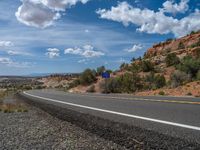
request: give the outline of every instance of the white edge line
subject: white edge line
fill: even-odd
[[[128,117],[133,118],[149,121],[154,122],[165,124],[179,127],[191,129],[200,131],[200,127],[188,125],[172,122],[161,120],[145,117],[134,115],[124,113],[113,111],[103,109],[87,106],[71,103],[57,100],[43,97],[38,96],[30,94],[24,91],[23,93],[26,95],[37,98],[42,99],[48,101],[50,101],[63,104],[69,105],[82,108],[93,110],[97,111],[104,112],[117,115],[124,116]]]

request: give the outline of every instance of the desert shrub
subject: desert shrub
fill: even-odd
[[[167,54],[171,52],[172,51],[171,48],[167,48],[164,50],[164,54]]]
[[[154,69],[154,65],[149,61],[141,61],[141,68],[143,72],[147,72],[155,70]]]
[[[101,66],[96,69],[97,71],[96,70],[97,75],[100,75],[106,70],[104,66]]]
[[[87,69],[81,74],[80,79],[80,84],[84,85],[88,85],[96,81],[96,77],[91,69]]]
[[[199,40],[195,43],[189,46],[192,48],[200,46],[200,37]]]
[[[107,69],[109,70],[104,71],[110,74],[114,71]]]
[[[135,63],[132,63],[130,67],[129,66],[128,70],[134,73],[137,73],[140,69],[139,65]]]
[[[189,92],[185,95],[191,96],[192,94],[193,93]]]
[[[162,75],[155,75],[152,71],[150,74],[145,77],[145,81],[150,84],[147,85],[149,85],[149,89],[157,89],[165,86],[166,85],[166,81],[164,76]]]
[[[200,80],[200,70],[198,71],[196,76],[197,80]]]
[[[120,80],[122,87],[121,86],[122,90],[121,88],[122,91],[127,93],[134,92],[141,88],[141,86],[140,81],[141,81],[140,77],[136,74],[128,73],[123,74],[125,75],[120,76],[119,80]]]
[[[90,86],[87,90],[87,92],[94,93],[95,91],[95,86],[94,85]]]
[[[131,60],[131,62],[137,61],[136,60],[136,58],[134,56]]]
[[[117,78],[113,78],[107,79],[100,85],[103,93],[121,93],[122,92],[121,89],[121,81],[120,83],[118,76]]]
[[[178,57],[177,57],[175,53],[170,53],[172,54],[168,54],[165,59],[166,65],[168,66],[177,65],[180,61]]]
[[[27,90],[32,90],[32,87],[27,85],[26,85],[22,87],[24,88],[22,89]]]
[[[161,95],[165,95],[165,92],[163,91],[159,91],[159,93],[157,94]]]
[[[195,51],[195,58],[199,59],[200,57],[200,48],[197,48]]]
[[[169,38],[165,41],[168,42],[173,41],[173,39],[171,38]]]
[[[140,77],[135,74],[129,73],[125,73],[125,74],[115,78],[111,78],[105,81],[101,86],[103,90],[104,93],[119,93],[123,92],[128,93],[134,92],[142,88],[141,80]]]
[[[190,81],[190,76],[184,72],[179,71],[175,71],[171,76],[170,78],[171,80],[171,86],[174,87],[172,88],[177,87],[184,84],[184,83],[188,83],[186,82]]]
[[[178,69],[186,73],[191,75],[192,78],[194,78],[199,70],[200,66],[200,59],[195,59],[191,56],[188,56],[184,57],[181,61],[181,62],[177,67]]]
[[[128,65],[127,63],[122,63],[120,66],[120,70],[127,70],[129,66]]]
[[[191,31],[190,35],[196,34],[196,32],[195,31]]]
[[[182,43],[184,42],[180,42],[178,46],[178,49],[184,49],[185,47],[186,46]]]
[[[69,84],[70,87],[75,87],[79,85],[80,85],[80,79],[76,79],[74,80],[70,83]]]
[[[166,81],[164,76],[162,75],[159,75],[155,76],[155,82],[156,88],[160,88],[165,86],[166,85]]]

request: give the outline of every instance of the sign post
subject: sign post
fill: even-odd
[[[105,80],[105,84],[106,88],[105,86],[106,90],[108,87],[108,80],[110,77],[110,73],[106,72],[103,72],[102,74],[102,78],[106,79]]]

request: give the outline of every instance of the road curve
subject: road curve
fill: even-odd
[[[107,119],[114,121],[119,122],[149,130],[174,137],[182,138],[192,140],[199,142],[198,139],[200,139],[200,99],[196,98],[184,97],[157,97],[159,96],[151,97],[141,97],[129,95],[125,95],[113,94],[109,95],[99,94],[74,94],[51,90],[34,90],[32,91],[27,91],[22,93],[23,96],[34,99],[36,101],[40,101],[57,106],[60,106],[72,109],[79,112]]]

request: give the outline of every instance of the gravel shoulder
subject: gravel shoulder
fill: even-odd
[[[66,121],[61,120],[55,117],[54,117],[38,108],[26,104],[29,112],[24,112],[6,113],[0,112],[0,133],[1,137],[0,144],[0,149],[21,149],[19,150],[26,149],[66,149],[70,150],[77,149],[75,150],[96,149],[105,149],[103,150],[118,149],[123,150],[125,148],[112,142],[99,137],[98,136],[80,128]]]

